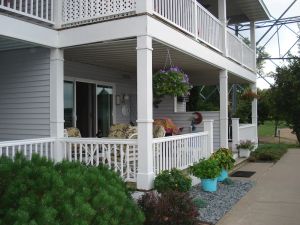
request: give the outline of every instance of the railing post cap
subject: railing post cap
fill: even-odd
[[[241,119],[239,118],[233,118],[230,120],[235,121],[239,121]]]

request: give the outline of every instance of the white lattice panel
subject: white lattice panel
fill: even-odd
[[[63,20],[64,24],[74,24],[84,22],[92,22],[98,19],[104,19],[127,14],[135,11],[136,6],[135,1],[137,0],[64,0],[64,5]]]

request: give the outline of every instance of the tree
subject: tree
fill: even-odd
[[[300,143],[300,83],[300,58],[295,57],[295,59],[290,60],[288,66],[278,67],[276,70],[275,77],[274,75],[275,80],[275,84],[273,88],[272,88],[276,111],[286,122],[296,135],[299,143]]]
[[[264,121],[271,119],[271,118],[273,115],[272,103],[271,98],[271,89],[266,89],[262,90],[258,89],[258,93],[259,97],[258,102],[258,120],[260,124],[264,124]]]

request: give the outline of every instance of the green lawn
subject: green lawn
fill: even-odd
[[[270,137],[274,136],[275,128],[275,121],[265,121],[265,123],[260,125],[259,125],[258,129],[258,133],[259,137]],[[278,128],[285,128],[287,127],[285,123],[283,122],[279,122],[279,124]]]

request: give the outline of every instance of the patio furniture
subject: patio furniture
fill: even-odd
[[[155,119],[154,121],[154,125],[160,126],[164,127],[166,134],[165,136],[179,135],[182,132],[183,128],[178,128],[173,121],[169,118],[165,118],[161,119]]]
[[[81,133],[79,129],[75,127],[69,127],[71,128],[66,128],[68,137],[72,137],[81,138]]]

